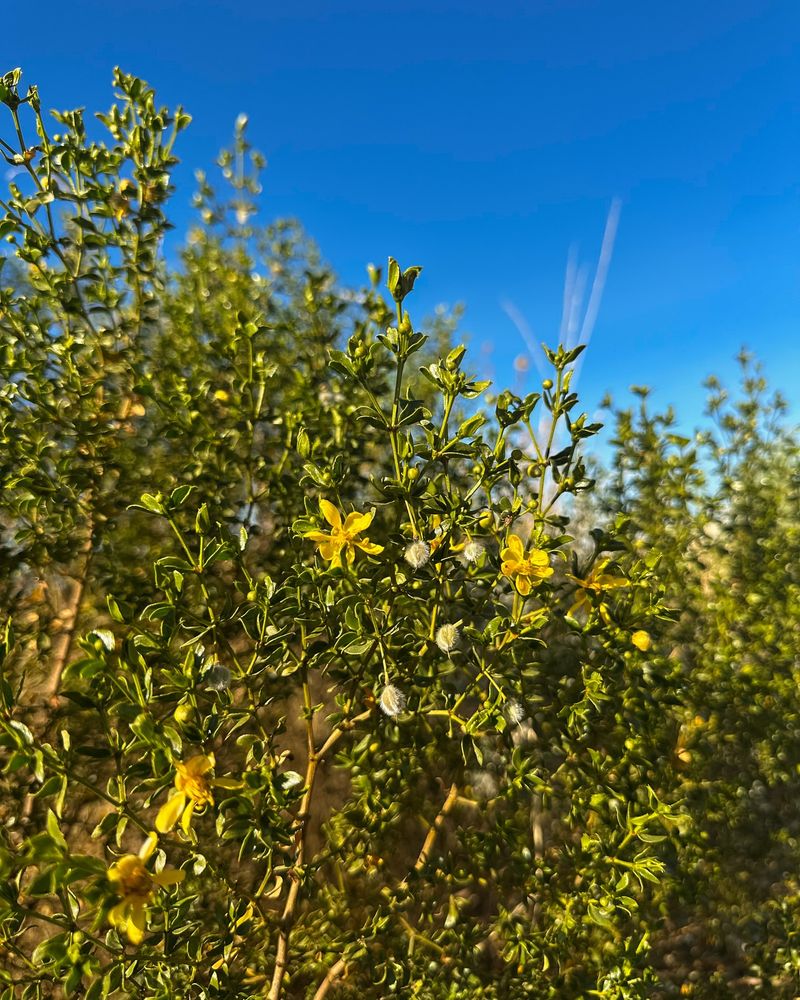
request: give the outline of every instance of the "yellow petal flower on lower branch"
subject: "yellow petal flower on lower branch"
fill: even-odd
[[[631,636],[631,641],[635,647],[644,652],[648,651],[653,643],[650,636],[645,630],[636,630]]]
[[[137,855],[126,855],[118,859],[108,870],[108,881],[119,898],[108,914],[109,923],[118,930],[124,932],[131,943],[137,945],[142,942],[146,929],[146,908],[151,901],[157,888],[177,884],[184,879],[184,871],[167,868],[154,875],[148,869],[145,862],[152,855],[156,845],[155,834],[150,834]]]

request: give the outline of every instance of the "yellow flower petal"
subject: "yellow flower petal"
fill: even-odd
[[[536,566],[549,566],[549,555],[545,550],[533,549],[527,556],[527,561]]]
[[[606,574],[602,574],[594,579],[594,584],[603,590],[621,588],[629,586],[631,582],[627,579],[622,577],[617,577]]]
[[[568,611],[569,615],[574,617],[577,611],[589,611],[590,605],[588,600],[585,594],[580,594]]]
[[[368,554],[378,554],[384,550],[384,547],[365,539],[366,540],[357,540],[354,544],[360,548],[360,549]]]
[[[331,561],[337,559],[339,553],[342,547],[341,542],[330,540],[319,545],[319,554],[327,561]]]
[[[143,843],[139,851],[139,858],[143,861],[147,861],[153,854],[156,848],[158,839],[156,832],[151,832]]]
[[[213,753],[206,755],[197,755],[189,759],[183,766],[187,774],[192,777],[201,776],[212,770],[215,765],[215,759]]]
[[[215,778],[209,782],[214,786],[226,789],[236,789],[241,788],[241,782],[235,779],[221,778]]]
[[[181,820],[181,824],[182,828],[188,837],[190,835],[191,827],[191,823],[195,806],[194,800],[190,799],[183,813]]]
[[[319,543],[328,543],[332,542],[332,536],[330,533],[326,533],[316,529],[304,533],[303,537]]]
[[[327,522],[335,529],[341,529],[341,515],[335,506],[326,499],[320,499],[319,502],[320,511]]]
[[[644,652],[648,651],[653,643],[650,636],[645,630],[636,630],[631,637],[631,642],[640,650]]]
[[[363,532],[370,526],[375,515],[375,511],[373,510],[364,514],[354,511],[347,515],[344,524],[344,530],[352,534]]]
[[[520,537],[515,534],[510,534],[507,539],[507,548],[513,552],[515,557],[521,560],[524,556],[524,546]]]
[[[146,921],[144,905],[140,901],[136,900],[130,904],[126,929],[127,935],[130,942],[135,945],[140,944],[143,939],[146,926]]]
[[[532,585],[530,580],[528,577],[519,575],[516,580],[516,587],[519,593],[524,596],[528,595],[530,593]]]
[[[181,883],[185,877],[185,871],[177,869],[164,869],[163,871],[153,876],[153,880],[156,885],[163,887]]]
[[[156,830],[160,832],[168,832],[173,829],[182,813],[186,804],[186,796],[182,791],[172,795],[172,796],[160,809],[155,822]]]
[[[122,929],[127,925],[127,912],[129,904],[125,901],[118,902],[109,912],[108,917],[109,923],[114,927]]]
[[[138,871],[141,867],[141,860],[135,855],[125,855],[114,863],[109,870],[108,875],[110,881],[115,882],[121,881],[130,877],[134,871]]]

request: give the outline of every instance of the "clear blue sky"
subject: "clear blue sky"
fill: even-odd
[[[700,380],[711,371],[733,374],[732,355],[745,343],[764,359],[768,375],[798,403],[800,380],[800,2],[759,0],[582,2],[578,0],[471,2],[348,0],[297,4],[154,0],[124,4],[46,1],[7,9],[0,38],[0,67],[23,66],[26,81],[39,83],[45,106],[108,108],[113,64],[147,78],[166,103],[183,103],[195,119],[179,150],[184,160],[175,206],[177,222],[188,219],[193,168],[210,165],[241,110],[250,114],[252,140],[269,156],[263,203],[267,214],[299,216],[345,281],[359,282],[367,262],[383,263],[388,254],[425,267],[415,310],[463,300],[475,366],[513,385],[512,361],[524,345],[500,303],[511,299],[540,340],[557,338],[566,255],[574,243],[582,260],[595,261],[612,197],[623,202],[615,253],[579,388],[590,409],[607,389],[622,400],[630,383],[651,383],[660,402],[675,401],[689,420],[701,412]]]

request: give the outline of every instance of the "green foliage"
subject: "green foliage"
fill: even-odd
[[[163,256],[174,142],[189,116],[161,108],[142,80],[116,73],[116,105],[98,120],[108,136],[94,140],[79,111],[59,113],[51,136],[34,87],[22,96],[16,70],[0,84],[11,127],[0,148],[17,173],[2,204],[0,316],[0,598],[4,626],[0,646],[0,997],[208,997],[643,998],[688,984],[692,961],[675,966],[680,933],[694,921],[719,941],[733,928],[750,941],[743,905],[752,894],[762,947],[747,970],[767,981],[794,982],[794,885],[778,871],[795,857],[789,794],[797,775],[796,640],[796,453],[791,440],[765,428],[756,383],[737,412],[715,403],[723,435],[705,440],[707,459],[668,429],[669,418],[620,413],[614,474],[595,492],[580,449],[599,428],[580,413],[571,383],[579,351],[545,350],[554,376],[524,398],[491,389],[471,372],[464,347],[451,344],[458,317],[439,315],[418,330],[408,309],[422,269],[389,259],[386,275],[370,267],[366,288],[343,289],[296,223],[256,224],[261,157],[249,147],[243,117],[218,164],[231,193],[221,198],[201,173],[193,225],[173,266]],[[771,841],[768,875],[757,849]]]
[[[800,788],[800,709],[797,643],[800,618],[798,439],[783,423],[787,405],[779,395],[770,398],[758,365],[743,351],[741,393],[732,400],[715,378],[708,379],[708,412],[714,426],[690,439],[675,433],[673,413],[651,414],[642,389],[639,412],[617,412],[615,464],[603,499],[608,512],[626,512],[629,544],[660,556],[656,570],[682,615],[665,638],[668,652],[683,672],[682,721],[674,746],[682,771],[682,796],[694,821],[683,848],[681,872],[668,893],[670,924],[664,927],[659,947],[670,952],[676,967],[710,988],[697,994],[716,997],[759,991],[768,996],[795,996],[800,969],[794,949],[786,944],[797,916],[798,827],[795,806]]]

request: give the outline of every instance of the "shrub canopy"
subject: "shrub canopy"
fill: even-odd
[[[438,315],[418,328],[408,309],[421,267],[370,268],[366,288],[344,289],[296,223],[255,224],[261,159],[248,145],[244,118],[219,162],[228,191],[221,197],[200,174],[195,223],[173,259],[164,254],[175,140],[190,118],[159,106],[145,82],[116,71],[116,104],[89,127],[80,110],[43,116],[35,87],[23,93],[17,70],[0,81],[9,128],[0,150],[16,172],[1,203],[0,340],[0,601],[5,636],[0,649],[0,945],[2,997],[333,997],[518,998],[736,994],[743,982],[792,997],[797,972],[793,925],[797,844],[792,803],[800,759],[797,695],[797,449],[753,374],[735,407],[713,386],[719,433],[689,440],[674,434],[671,415],[619,412],[611,470],[595,488],[580,451],[599,426],[580,413],[571,383],[580,350],[545,350],[553,372],[536,393],[492,395],[453,340],[458,316]]]

